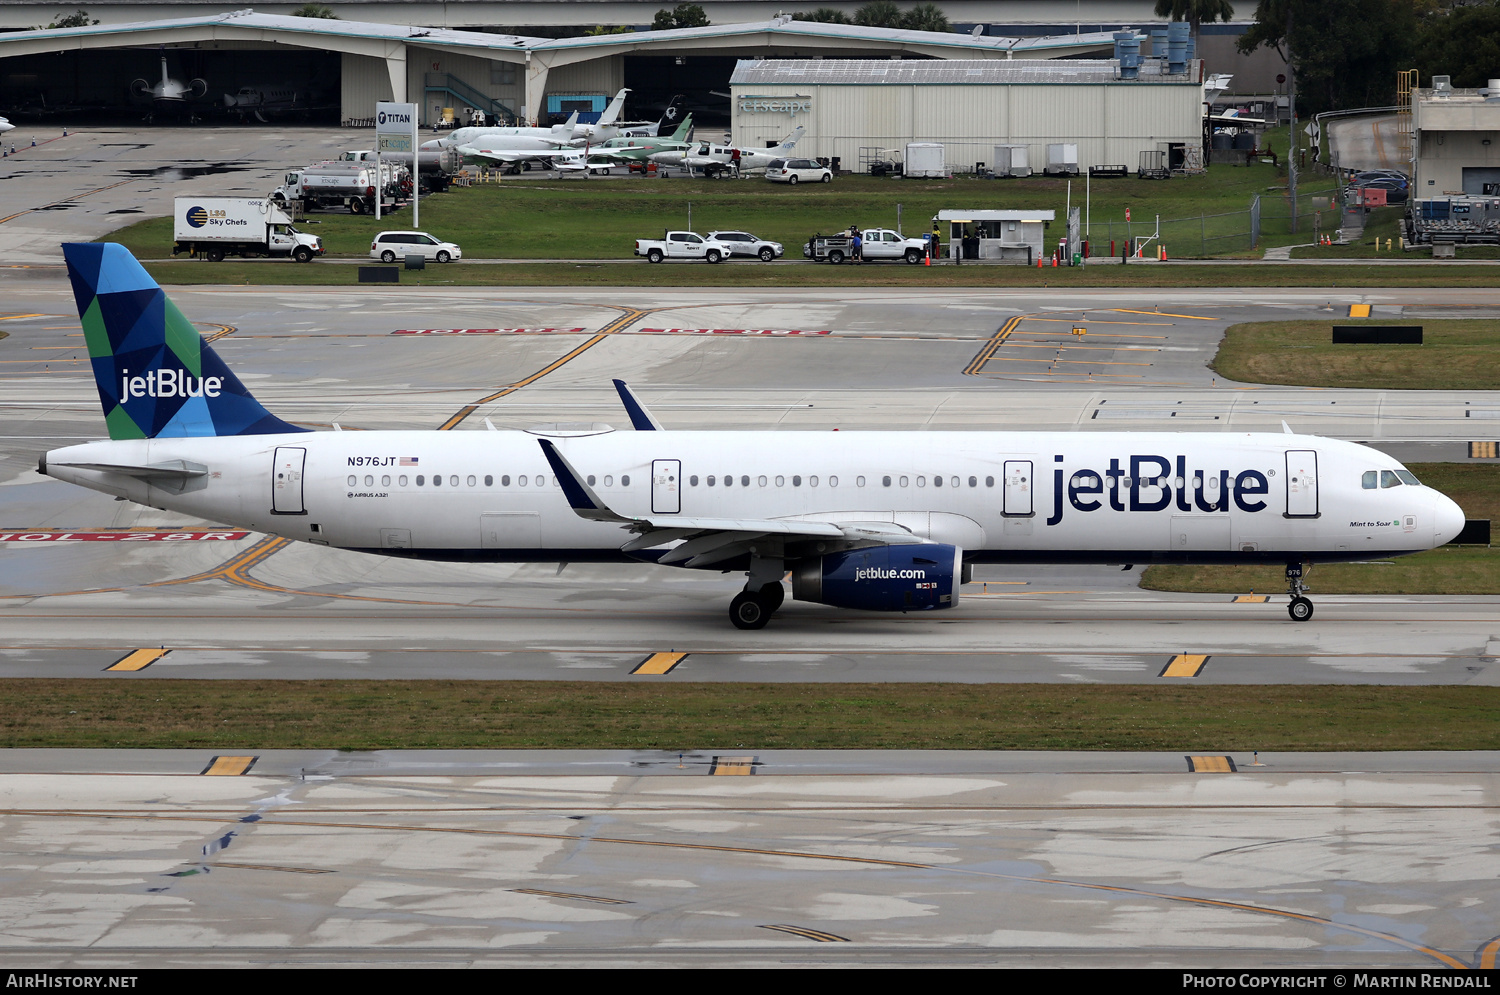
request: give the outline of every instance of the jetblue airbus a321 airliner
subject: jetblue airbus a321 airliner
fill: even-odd
[[[1290,617],[1301,622],[1314,613],[1302,582],[1304,564],[1388,557],[1434,548],[1454,538],[1465,524],[1462,510],[1388,456],[1357,444],[1295,434],[952,432],[665,432],[625,384],[615,381],[636,432],[614,432],[606,426],[552,426],[521,432],[313,432],[290,425],[263,409],[122,245],[70,243],[63,247],[111,439],[47,452],[40,473],[146,505],[307,542],[379,554],[452,561],[646,561],[694,569],[747,572],[747,584],[729,608],[735,626],[759,629],[783,602],[782,577],[791,570],[793,598],[846,608],[896,612],[954,608],[969,568],[976,563],[1275,563],[1286,565]]]

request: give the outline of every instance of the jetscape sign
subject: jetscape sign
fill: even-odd
[[[394,152],[410,154],[415,146],[415,134],[417,127],[417,106],[413,103],[376,102],[376,124],[378,151],[382,153]]]

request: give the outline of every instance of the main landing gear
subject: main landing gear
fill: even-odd
[[[757,556],[752,558],[745,589],[732,600],[729,611],[731,620],[735,627],[744,630],[763,628],[784,601],[785,592],[780,579],[785,571],[783,559]]]
[[[1303,584],[1303,563],[1287,563],[1285,571],[1290,599],[1288,610],[1289,617],[1294,621],[1301,622],[1309,620],[1314,615],[1314,606],[1310,599],[1304,596],[1304,591],[1311,590]]]

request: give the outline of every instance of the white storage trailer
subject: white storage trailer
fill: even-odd
[[[993,172],[997,177],[1016,178],[1029,177],[1032,172],[1029,162],[1029,146],[1025,145],[994,145]]]
[[[212,262],[222,261],[226,255],[250,256],[289,256],[298,262],[308,262],[325,252],[320,237],[300,232],[292,225],[291,220],[278,206],[265,199],[180,197],[174,200],[174,234],[173,256],[183,252],[202,255]]]
[[[1044,174],[1056,176],[1079,175],[1079,152],[1077,143],[1049,143],[1046,148],[1047,156],[1047,164],[1044,170]]]
[[[947,176],[944,145],[937,143],[908,143],[906,147],[904,175],[909,178],[943,178]]]

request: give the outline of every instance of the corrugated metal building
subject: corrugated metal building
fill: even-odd
[[[1117,60],[741,60],[731,79],[734,142],[745,147],[773,143],[801,124],[808,130],[796,151],[809,157],[839,156],[845,169],[858,168],[862,149],[902,150],[907,142],[943,142],[950,166],[967,170],[977,162],[991,163],[995,145],[1030,145],[1032,168],[1045,166],[1047,143],[1077,143],[1080,167],[1117,164],[1137,169],[1141,151],[1156,151],[1166,143],[1182,143],[1190,149],[1201,147],[1204,97],[1201,61],[1189,62],[1187,74],[1161,75],[1153,63],[1143,65],[1138,79],[1121,79]]]
[[[1500,88],[1456,89],[1446,84],[1449,77],[1435,77],[1443,86],[1412,90],[1412,126],[1415,142],[1414,196],[1421,198],[1459,194],[1478,196],[1500,194],[1500,133]],[[1406,169],[1406,164],[1399,163],[1398,168]]]

